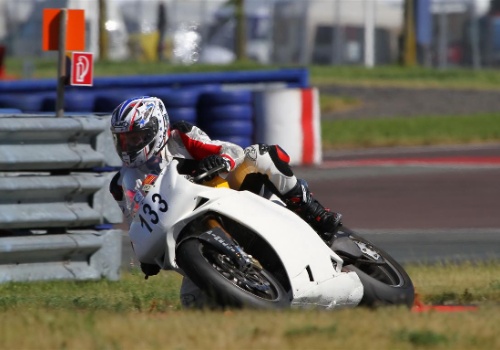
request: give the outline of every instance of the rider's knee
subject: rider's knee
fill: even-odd
[[[275,166],[278,171],[287,176],[292,176],[293,174],[289,164],[290,158],[286,151],[278,145],[259,144],[255,144],[250,146],[245,149],[245,161],[249,161],[253,163],[257,168],[269,168],[269,161]]]

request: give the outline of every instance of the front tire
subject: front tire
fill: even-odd
[[[360,304],[365,306],[372,307],[387,305],[405,305],[412,308],[414,300],[414,286],[409,276],[403,267],[385,251],[379,248],[369,241],[352,231],[344,227],[340,229],[340,235],[347,235],[361,250],[363,254],[362,258],[344,266],[345,269],[356,272],[360,279],[364,287],[364,294]]]
[[[284,289],[278,281],[266,270],[253,267],[244,272],[239,269],[226,255],[217,251],[208,244],[200,241],[195,237],[191,237],[181,242],[176,250],[177,264],[194,283],[218,306],[224,308],[241,308],[274,309],[288,307],[290,302]]]

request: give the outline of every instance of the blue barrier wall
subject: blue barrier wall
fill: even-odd
[[[156,96],[163,100],[172,122],[185,120],[202,126],[212,138],[231,141],[244,147],[254,142],[254,120],[252,91],[269,85],[293,88],[304,88],[309,86],[308,70],[304,69],[281,69],[278,70],[198,73],[143,76],[96,77],[92,87],[81,87],[67,86],[64,95],[64,111],[70,113],[111,113],[116,106],[127,98],[143,95]],[[7,81],[0,82],[0,109],[20,111],[24,113],[55,113],[57,84],[56,79],[41,79],[37,80]]]
[[[268,83],[281,82],[291,87],[306,87],[309,85],[307,69],[300,68],[298,69],[283,69],[277,70],[255,71],[218,72],[202,73],[191,73],[162,75],[140,76],[102,77],[95,78],[92,87],[68,87],[68,89],[81,90],[95,90],[124,87],[136,88],[151,87],[176,87],[181,88],[193,86],[216,84],[231,84]],[[56,79],[38,79],[36,80],[8,81],[0,82],[0,94],[6,93],[27,92],[56,91],[57,85]]]

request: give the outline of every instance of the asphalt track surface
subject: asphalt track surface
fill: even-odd
[[[380,246],[402,263],[417,262],[428,263],[465,260],[474,261],[500,258],[500,144],[485,145],[373,149],[362,151],[333,151],[324,153],[324,162],[318,167],[310,168],[300,167],[295,169],[297,176],[306,179],[316,198],[328,207],[343,214],[344,224]]]
[[[388,252],[401,263],[427,263],[500,259],[500,144],[487,145],[372,149],[361,151],[332,151],[323,153],[324,162],[318,167],[294,167],[296,175],[306,180],[315,197],[328,207],[343,214],[344,224],[358,232]],[[124,232],[123,263],[124,268],[137,263],[134,259],[128,238]]]

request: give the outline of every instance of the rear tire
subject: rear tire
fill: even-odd
[[[340,234],[345,234],[360,247],[363,253],[363,257],[354,263],[343,266],[345,269],[356,272],[360,279],[364,287],[364,294],[360,304],[366,306],[373,307],[385,305],[405,305],[412,308],[414,300],[414,286],[409,276],[403,267],[386,252],[364,238],[344,227],[339,230]]]
[[[199,241],[195,236],[182,241],[176,250],[176,259],[179,266],[185,273],[212,301],[218,306],[224,308],[242,308],[275,309],[288,307],[290,302],[286,292],[279,282],[266,270],[253,267],[244,273],[225,255],[220,253],[204,242]]]

